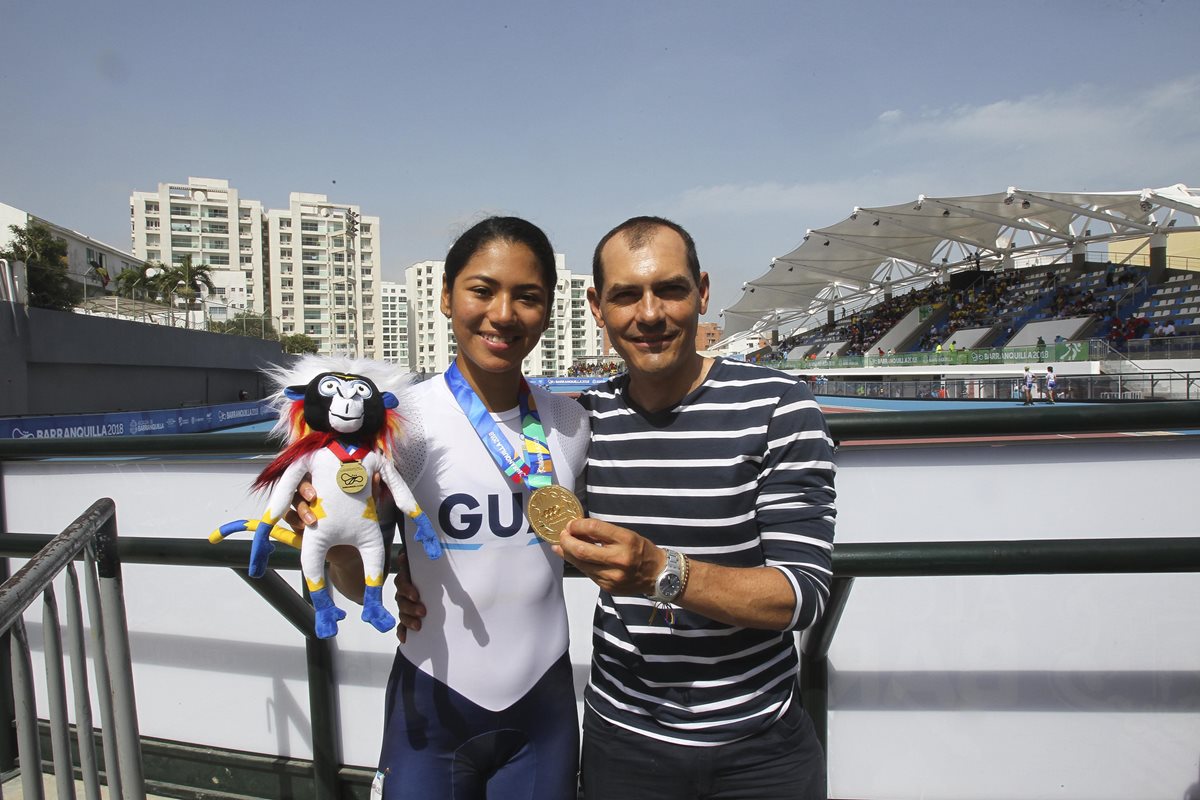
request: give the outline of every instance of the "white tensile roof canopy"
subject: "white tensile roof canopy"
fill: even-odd
[[[1178,184],[1166,188],[1103,193],[1023,191],[1014,187],[996,194],[938,198],[921,195],[916,202],[877,208],[856,208],[849,217],[827,228],[808,231],[799,247],[773,260],[769,271],[744,285],[742,298],[722,312],[725,338],[744,332],[760,333],[775,329],[808,327],[825,323],[827,310],[843,304],[856,309],[882,298],[885,291],[926,284],[936,276],[972,267],[982,261],[1014,267],[1017,256],[1057,252],[1060,259],[1092,243],[1140,238],[1186,230],[1200,230],[1200,191]]]

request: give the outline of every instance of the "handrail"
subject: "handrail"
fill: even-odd
[[[859,577],[928,577],[998,575],[1170,573],[1200,572],[1200,538],[1156,538],[911,542],[838,545],[832,559],[834,576],[824,616],[805,634],[801,656],[801,692],[805,708],[809,712],[823,748],[827,747],[828,721],[828,654],[854,582]]]
[[[24,567],[0,586],[0,632],[12,634],[11,682],[14,688],[16,725],[21,767],[25,775],[26,797],[40,797],[42,764],[30,657],[23,616],[40,595],[43,599],[43,621],[52,755],[59,796],[73,796],[73,791],[59,610],[53,583],[58,576],[66,573],[68,588],[67,611],[73,686],[79,711],[77,718],[81,774],[89,797],[99,797],[98,771],[91,748],[93,736],[82,639],[82,616],[79,582],[73,561],[86,560],[85,580],[94,642],[98,646],[93,658],[102,722],[105,772],[111,796],[134,800],[146,797],[120,567],[115,504],[111,498],[100,498],[57,535],[42,535]]]
[[[40,557],[26,564],[0,587],[0,631],[7,631],[32,603],[40,597],[46,586],[74,559],[81,559],[87,543],[115,514],[115,504],[111,499],[103,498],[97,501],[58,535],[46,535],[39,537],[41,545],[24,555],[32,556],[40,553]]]
[[[834,577],[830,599],[823,617],[806,635],[802,649],[801,688],[804,706],[812,717],[823,748],[827,743],[828,719],[828,654],[854,581],[862,577],[931,577],[991,575],[1167,573],[1200,572],[1200,538],[1155,537],[1151,538],[860,543],[839,544],[832,556]],[[123,563],[214,567],[248,563],[250,543],[231,542],[214,549],[205,542],[148,537],[120,540],[117,548]],[[320,797],[336,796],[336,756],[331,752],[315,753],[334,749],[332,720],[314,720],[314,768],[320,760],[326,776]],[[272,572],[274,591],[261,594],[304,634],[311,626],[296,609],[304,602]],[[21,557],[36,552],[53,538],[47,534],[10,534],[0,537],[0,557]],[[329,688],[328,653],[310,653],[309,668],[322,674],[309,676],[310,692]],[[298,552],[279,552],[275,568],[299,569]],[[311,650],[315,642],[306,634],[306,646]]]

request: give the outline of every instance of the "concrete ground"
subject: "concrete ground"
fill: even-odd
[[[24,787],[22,775],[18,774],[5,780],[0,788],[0,796],[5,800],[19,800],[24,797]],[[59,800],[55,776],[51,774],[42,774],[43,796],[47,800]],[[75,785],[75,797],[79,800],[86,800],[86,795],[82,781],[76,780]],[[105,800],[109,800],[110,796],[107,787],[102,785],[100,788],[101,796]],[[147,800],[171,800],[163,796],[146,794]]]

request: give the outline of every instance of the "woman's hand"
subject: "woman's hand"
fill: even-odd
[[[396,629],[397,638],[401,643],[405,643],[408,630],[417,631],[421,630],[421,619],[426,615],[426,609],[420,601],[420,595],[418,589],[412,582],[406,554],[401,553],[394,564],[395,572],[393,582],[396,589],[395,597],[398,609],[398,617],[399,623]]]

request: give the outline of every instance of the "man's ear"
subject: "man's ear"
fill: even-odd
[[[586,292],[587,298],[591,312],[599,328],[605,328],[604,321],[600,309],[600,298],[597,290],[593,287],[589,287]]]
[[[700,315],[705,314],[708,306],[710,289],[709,273],[701,271],[700,276],[699,287],[700,301],[700,306],[699,311]]]

